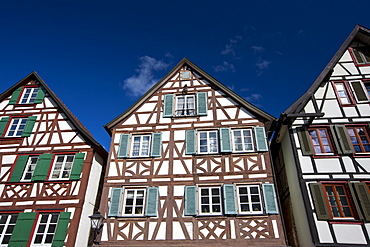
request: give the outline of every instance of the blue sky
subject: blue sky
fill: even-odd
[[[4,91],[34,70],[39,75],[91,132],[100,143],[108,149],[110,139],[103,126],[128,108],[154,83],[161,79],[185,56],[212,76],[250,102],[276,117],[304,93],[357,24],[370,28],[370,1],[361,0],[301,1],[249,1],[243,0],[215,1],[163,1],[159,0],[133,1],[114,0],[108,1],[82,1],[60,0],[34,1],[0,0],[0,92]]]

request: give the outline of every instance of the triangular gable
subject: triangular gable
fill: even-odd
[[[218,87],[222,91],[227,95],[244,107],[250,112],[256,116],[260,121],[265,122],[270,122],[275,120],[275,118],[247,101],[241,97],[217,80],[186,58],[183,58],[171,71],[158,82],[150,89],[138,100],[129,108],[124,112],[115,118],[104,126],[108,133],[111,135],[111,129],[115,126],[126,117],[136,110],[138,106],[147,100],[153,94],[158,90],[184,66],[187,66],[192,69],[194,73],[204,78]]]

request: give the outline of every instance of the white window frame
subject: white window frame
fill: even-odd
[[[198,145],[198,153],[201,154],[210,154],[219,153],[219,140],[218,131],[216,130],[210,130],[208,131],[198,131],[197,135]],[[213,134],[213,133],[217,134],[215,138],[211,138],[210,135]],[[207,149],[206,151],[202,151],[202,147],[206,147]],[[202,138],[200,137],[204,134],[206,134],[206,138]],[[211,142],[215,140],[215,144]],[[215,151],[211,151],[211,150],[215,148]],[[204,139],[205,141],[207,143],[204,143]]]
[[[196,98],[195,94],[183,94],[181,95],[177,95],[176,98],[176,103],[175,116],[180,116],[178,117],[185,116],[195,116],[197,115],[196,108]],[[180,98],[184,98],[183,105],[183,109],[181,109],[179,108]],[[190,104],[190,108],[189,106],[188,99],[193,99],[193,100]],[[179,113],[182,112],[182,114]],[[192,104],[192,109],[191,107]]]
[[[256,184],[249,184],[247,185],[237,185],[237,201],[239,214],[249,214],[247,215],[254,214],[263,214],[263,206],[260,185]],[[249,209],[249,211],[243,211],[243,205],[248,205]],[[251,190],[253,188],[257,188],[258,192],[259,193],[253,193],[252,195]],[[259,205],[260,210],[255,210],[253,209],[253,205]],[[246,193],[241,193],[240,189],[245,188],[247,189]],[[255,200],[258,195],[258,202]]]
[[[44,247],[50,247],[52,244],[55,234],[59,218],[59,212],[52,212],[50,213],[40,213],[38,216],[37,222],[34,233],[32,239],[31,246]],[[42,236],[42,238],[41,243],[35,243],[37,235],[43,235]],[[52,239],[50,243],[45,243],[47,235],[53,235]],[[50,225],[51,226],[55,226],[54,231],[53,233],[49,232]],[[45,225],[44,231],[41,234],[40,229],[40,225]],[[43,216],[47,216],[46,222],[40,222],[43,218]],[[55,217],[52,216],[56,215],[57,217],[56,221],[55,222]]]
[[[143,135],[133,135],[132,137],[130,153],[130,157],[148,157],[150,156],[151,146],[151,141],[152,135],[150,134],[145,134]],[[138,137],[140,139],[138,139],[139,141],[138,143],[139,147],[137,148],[135,148],[135,144],[138,142],[135,142]],[[148,137],[148,141],[146,142],[144,142],[144,138],[147,137]],[[144,150],[147,149],[147,154],[143,154],[143,150]],[[147,142],[148,147],[144,149],[144,144],[146,144]],[[138,149],[138,153],[137,155],[134,153],[136,149],[137,151]]]
[[[370,62],[366,57],[363,52],[363,47],[354,47],[356,48],[351,48],[351,50],[353,54],[354,59],[356,60],[355,62],[359,65],[366,65],[370,64]],[[355,53],[358,53],[360,57],[361,57],[364,62],[359,62],[357,58]]]
[[[0,223],[1,226],[3,226],[3,230],[4,231],[0,232],[0,247],[5,247],[9,245],[6,243],[2,243],[4,240],[5,236],[10,236],[12,235],[12,231],[11,233],[6,233],[9,227],[13,227],[13,231],[18,217],[18,213],[2,213],[0,214],[1,218],[6,217],[8,217],[7,218],[4,223]],[[15,219],[14,221],[13,217],[15,217]],[[14,222],[11,222],[12,220],[13,219]],[[9,239],[10,241],[10,238]]]
[[[125,188],[124,191],[123,199],[122,212],[122,216],[144,216],[144,214],[146,203],[146,198],[147,188]],[[132,204],[128,204],[129,195],[129,191],[133,191]],[[131,213],[126,213],[126,206],[127,208],[131,207],[132,210]],[[141,207],[141,212],[137,212],[135,211],[140,209],[140,205]],[[142,200],[142,204],[139,204],[139,200]],[[144,193],[139,193],[141,191]]]
[[[39,88],[40,87],[24,87],[22,93],[22,95],[19,101],[19,104],[33,104],[36,98]],[[24,101],[26,102],[23,102]]]
[[[21,178],[21,181],[31,181],[35,168],[39,158],[39,156],[29,156],[25,167]],[[26,178],[27,174],[30,174],[30,178],[28,179]]]
[[[51,174],[50,175],[50,180],[69,180],[73,166],[73,163],[75,158],[75,154],[56,154],[54,158],[54,160]],[[59,156],[60,157],[64,157],[63,158],[62,162],[58,161]],[[72,161],[68,161],[68,157],[69,157],[73,156]],[[55,174],[58,173],[58,177],[54,177],[54,173]],[[60,168],[56,169],[57,165],[58,167],[61,162],[61,164]],[[69,176],[63,176],[63,174],[67,174]],[[69,165],[70,163],[70,167]]]
[[[232,138],[233,148],[233,152],[251,152],[255,151],[254,142],[253,132],[252,129],[232,129]],[[249,132],[249,136],[247,137],[250,137],[251,141],[250,143],[246,143],[245,141],[244,134],[243,136],[244,132],[245,131]],[[240,132],[241,136],[241,143],[236,143],[237,139],[235,138],[235,134],[233,134],[237,132]],[[242,150],[237,150],[236,145],[242,145]],[[246,149],[245,146],[247,145],[251,145],[251,149]]]
[[[342,81],[340,82],[334,82],[334,85],[337,93],[338,99],[342,105],[352,105],[353,103],[345,84],[346,83]],[[343,102],[344,98],[347,102]],[[342,87],[342,89],[338,88],[341,87]],[[342,92],[342,96],[341,94]]]
[[[13,118],[12,118],[7,130],[5,137],[21,137],[26,125],[28,118],[15,117]],[[11,133],[12,132],[14,133]]]
[[[222,190],[221,186],[215,186],[203,187],[203,186],[198,188],[198,193],[199,211],[199,215],[223,215]],[[202,190],[207,191],[208,191],[208,195],[202,195]],[[209,212],[204,212],[204,210],[207,206],[209,208]],[[213,198],[218,198],[218,204],[217,202],[213,202]],[[218,206],[220,210],[219,212],[215,210],[214,210],[216,206]],[[218,195],[212,193],[216,191],[218,191]]]

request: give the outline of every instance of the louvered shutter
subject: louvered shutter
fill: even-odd
[[[330,219],[330,215],[329,210],[326,203],[326,197],[324,194],[324,192],[321,183],[310,183],[310,187],[313,200],[318,221],[319,220],[328,220]]]
[[[334,137],[331,139],[333,139],[337,153],[340,154],[342,154],[342,150],[338,140],[338,138],[336,138],[335,131],[335,127],[334,125],[330,125],[331,136]]]
[[[360,206],[362,214],[362,218],[359,219],[363,219],[366,221],[370,221],[370,198],[369,189],[367,184],[363,182],[359,182],[361,183],[349,183],[352,184],[356,192],[358,201],[358,205]]]
[[[355,96],[358,103],[367,102],[369,101],[367,93],[364,88],[361,81],[351,81],[350,84],[354,93]]]
[[[195,154],[196,152],[196,131],[194,130],[186,130],[186,148],[185,153],[188,154]]]
[[[296,128],[301,148],[302,154],[305,155],[313,155],[314,153],[313,146],[312,148],[311,140],[306,127]]]
[[[2,117],[0,121],[0,137],[3,136],[4,136],[5,130],[6,127],[8,123],[10,118],[8,117]]]
[[[29,243],[31,233],[36,217],[36,212],[29,212],[25,213],[19,213],[16,223],[11,236],[10,240],[8,244],[9,247],[23,247],[28,246],[28,241]]]
[[[164,102],[163,113],[163,117],[173,117],[174,109],[174,95],[172,94],[167,94],[165,95],[164,96]]]
[[[265,131],[264,127],[254,127],[255,136],[256,140],[257,151],[268,151],[268,146],[267,144]]]
[[[275,191],[274,186],[273,184],[269,184],[265,183],[267,184],[262,184],[263,194],[264,195],[265,209],[267,214],[278,214],[278,208]]]
[[[162,133],[152,133],[152,138],[151,155],[153,157],[159,157],[161,156],[162,148]]]
[[[31,134],[37,118],[37,116],[29,116],[26,123],[25,127],[21,135],[23,137],[29,137]]]
[[[111,192],[110,205],[109,209],[108,216],[119,216],[121,212],[120,209],[121,202],[122,196],[122,188],[112,188]]]
[[[10,178],[9,182],[18,182],[21,180],[22,176],[23,173],[28,160],[29,155],[20,155],[22,156],[18,156],[16,163]]]
[[[145,215],[147,216],[151,216],[155,217],[157,216],[158,198],[158,187],[149,187],[147,190],[147,195],[146,206]]]
[[[338,136],[338,140],[342,150],[343,155],[344,154],[350,154],[354,153],[354,150],[347,131],[346,127],[343,125],[335,125],[335,128]]]
[[[118,150],[117,158],[126,158],[128,155],[128,148],[129,144],[130,136],[129,134],[121,134],[120,139]]]
[[[221,152],[232,152],[231,141],[230,133],[230,129],[228,128],[220,128],[220,140]]]
[[[52,244],[52,247],[63,247],[64,245],[64,243],[67,233],[68,226],[70,221],[70,217],[71,213],[69,212],[61,212],[59,216],[59,217],[56,230]]]
[[[12,105],[17,104],[18,102],[19,96],[22,90],[22,87],[20,87],[16,89],[13,93],[9,101],[9,104]]]
[[[193,216],[197,215],[197,201],[196,197],[197,193],[197,189],[196,186],[185,186],[185,190],[184,215],[189,216]]]
[[[207,115],[208,111],[207,100],[207,92],[198,92],[197,95],[197,115],[198,115],[202,116]]]
[[[36,104],[42,103],[45,96],[45,92],[43,87],[39,87],[36,97],[34,101],[35,105]]]
[[[31,181],[45,181],[47,177],[50,167],[53,155],[54,154],[49,153],[45,153],[41,155],[40,155],[34,171]]]
[[[223,187],[224,205],[225,210],[225,214],[237,214],[236,196],[235,189],[235,185],[231,184],[224,184]]]
[[[76,153],[75,157],[74,158],[73,166],[71,171],[70,180],[79,180],[80,178],[81,173],[83,164],[84,162],[85,153]]]

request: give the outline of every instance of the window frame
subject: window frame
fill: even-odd
[[[356,66],[360,67],[365,66],[370,66],[370,59],[368,62],[366,57],[363,51],[365,47],[349,47],[350,54]],[[358,54],[364,62],[359,62],[355,53],[359,53]]]
[[[232,138],[232,151],[233,153],[250,152],[255,152],[255,140],[254,131],[250,128],[244,128],[240,129],[231,129],[232,135],[231,140]],[[243,137],[244,137],[243,134],[244,131],[248,131],[250,135],[249,138],[251,139],[251,143],[247,143],[247,145],[251,145],[251,149],[245,149],[245,146],[246,144]],[[241,133],[241,143],[238,143],[238,144],[235,142],[236,140],[234,133],[238,131],[242,132]],[[236,150],[236,145],[242,145],[242,150]]]
[[[130,151],[129,153],[131,158],[149,157],[151,152],[151,148],[152,135],[150,134],[135,134],[131,136]],[[147,149],[147,153],[146,155],[142,155],[143,147],[144,143],[143,140],[145,137],[149,137],[148,141],[147,142],[148,147]],[[136,138],[138,137],[140,138],[139,145],[138,155],[134,155],[134,151],[135,139]]]
[[[199,208],[198,212],[198,216],[215,216],[224,215],[224,209],[222,192],[222,186],[217,185],[213,185],[211,186],[199,186],[198,189],[198,208]],[[205,207],[207,206],[210,208],[209,212],[203,212],[202,206],[204,205]],[[206,197],[206,195],[202,195],[202,190],[208,190],[208,196]],[[203,203],[201,198],[208,198],[208,203]],[[218,213],[215,209],[214,211],[214,206],[219,206],[220,210]],[[212,193],[214,189],[217,189],[219,194],[212,194]],[[213,202],[213,198],[218,198],[219,202]]]
[[[8,123],[4,136],[6,138],[21,138],[24,131],[25,130],[28,119],[27,117],[11,117],[10,121]],[[13,135],[9,135],[9,132],[14,132],[14,134]],[[14,122],[17,120],[19,120],[21,121],[15,124]],[[12,126],[15,126],[15,129],[13,130],[12,131]],[[20,131],[20,126],[24,126],[23,127]],[[24,122],[23,124],[21,123]],[[19,134],[17,133],[20,132]]]
[[[354,98],[353,92],[350,87],[348,81],[340,80],[342,81],[332,81],[332,85],[334,89],[338,102],[341,106],[345,107],[352,106],[356,105],[356,102]],[[343,86],[343,90],[346,95],[346,99],[348,100],[348,103],[343,103],[341,99],[340,93],[338,88],[337,85],[340,84]]]
[[[137,188],[133,187],[123,188],[122,203],[122,212],[121,216],[126,217],[138,217],[145,216],[145,209],[147,201],[146,202],[147,190],[149,188],[145,187]],[[141,213],[135,213],[136,210],[137,203],[137,197],[134,197],[134,201],[132,205],[132,208],[135,209],[135,210],[132,210],[132,213],[126,213],[126,209],[128,196],[128,191],[134,191],[134,196],[137,196],[137,192],[143,190],[142,203],[141,205],[142,211]]]
[[[198,130],[197,132],[197,136],[198,154],[218,154],[220,151],[220,145],[219,134],[219,130]],[[216,135],[216,137],[212,139],[210,136],[211,133],[215,133]],[[201,151],[202,146],[203,147],[207,147],[207,151]],[[201,136],[202,134],[206,134],[206,138],[202,138],[201,140]],[[206,140],[206,144],[201,144],[202,139],[203,140]],[[212,142],[212,140],[216,140],[216,144],[214,145],[210,142]],[[215,147],[216,149],[216,151],[210,151],[214,149]]]
[[[71,175],[72,173],[72,171],[76,157],[76,153],[65,153],[67,154],[56,153],[58,154],[54,154],[53,160],[52,162],[53,164],[50,172],[49,179],[50,180],[70,180]],[[56,172],[55,169],[56,165],[58,162],[58,157],[60,156],[64,156],[59,173],[58,177],[57,178],[53,177],[54,172]],[[66,163],[71,163],[70,169],[65,169],[66,165]],[[65,172],[69,172],[68,175],[68,177],[63,177],[63,173]],[[68,157],[71,157],[69,156],[73,156],[73,157],[72,161],[67,161]]]
[[[350,143],[352,145],[354,152],[355,155],[369,155],[370,153],[370,151],[365,151],[364,145],[363,144],[361,140],[361,135],[358,134],[357,129],[362,128],[364,131],[364,136],[365,136],[368,143],[365,145],[369,145],[370,148],[370,136],[368,127],[364,125],[345,125],[346,128]],[[355,144],[353,143],[352,139],[353,135],[351,135],[349,131],[350,129],[352,130],[356,130],[354,132],[356,139],[357,143]],[[361,152],[356,151],[356,149],[355,145],[358,146],[360,147],[361,151]]]
[[[36,167],[39,160],[39,155],[30,155],[27,160],[27,162],[25,166],[22,174],[20,180],[22,182],[29,182],[31,181]],[[28,179],[25,178],[27,174],[30,174],[31,177]],[[34,163],[31,162],[36,159],[36,162]],[[28,170],[33,167],[33,170],[28,171]]]
[[[310,139],[310,142],[313,149],[314,155],[322,156],[323,155],[335,155],[336,153],[336,149],[333,140],[332,134],[328,127],[316,126],[314,127],[309,127],[307,130],[308,135]],[[316,146],[313,140],[313,138],[317,138],[319,143]],[[331,150],[331,152],[326,152],[325,147],[325,146],[329,146]],[[311,131],[315,131],[316,133],[316,137],[313,137],[310,132]],[[323,141],[324,137],[328,140],[328,144],[324,144]],[[315,147],[319,146],[321,152],[319,153],[317,152]],[[327,136],[321,136],[321,131],[325,131],[326,135]]]
[[[43,247],[48,247],[52,246],[56,233],[57,228],[60,218],[60,212],[40,212],[37,214],[37,218],[35,222],[34,232],[32,233],[31,244],[32,246]],[[47,235],[51,235],[49,231],[50,227],[50,226],[54,226],[54,230],[52,234],[52,238],[50,243],[45,243],[45,242]],[[35,243],[37,235],[42,235],[42,239],[41,243]],[[46,225],[42,234],[39,232],[41,224]],[[47,221],[45,222],[41,222],[43,218],[43,215],[48,215]],[[53,219],[53,215],[57,215],[57,218],[55,222],[51,222]]]
[[[197,103],[195,94],[178,94],[180,95],[175,95],[175,112],[174,117],[192,117],[197,116],[197,110],[196,105]],[[179,110],[179,98],[182,98],[180,97],[184,97],[184,108],[181,110]],[[191,98],[193,99],[193,103],[192,101],[193,108],[191,109],[188,108],[187,98]],[[194,112],[191,114],[180,114],[177,112],[182,111],[186,112],[190,111]]]
[[[330,215],[330,218],[334,220],[341,219],[355,219],[356,215],[351,195],[349,192],[348,184],[344,183],[330,183],[322,182],[322,187],[326,203],[326,205]],[[341,197],[345,198],[348,205],[349,213],[350,211],[351,216],[345,216],[343,210],[344,207],[341,202],[340,197]],[[337,207],[339,211],[340,216],[334,216],[334,214],[332,208],[334,208]],[[344,194],[345,195],[339,195],[336,187],[338,187],[338,186],[342,187]],[[334,196],[329,195],[326,187],[330,187],[329,186],[333,189],[334,195]],[[331,205],[330,202],[329,197],[333,197],[334,197],[336,205]]]
[[[246,215],[263,214],[264,212],[264,204],[262,199],[261,186],[258,184],[237,184],[236,187],[236,193],[237,201],[238,211],[240,215]],[[247,188],[247,193],[242,195],[246,195],[248,198],[248,202],[243,202],[241,201],[241,197],[240,188],[244,188],[242,187]],[[257,204],[258,203],[253,203],[252,198],[252,196],[258,195],[259,202],[258,202],[260,209],[261,210],[253,210],[253,204]],[[242,204],[248,204],[250,210],[248,211],[242,211]],[[254,194],[250,193],[252,187],[259,189],[258,190],[258,194],[252,193]]]
[[[1,212],[0,215],[1,216],[0,219],[1,219],[5,216],[7,217],[6,221],[4,223],[0,223],[0,226],[4,226],[2,232],[0,232],[0,247],[4,247],[8,246],[9,242],[13,232],[18,217],[18,213],[13,213]],[[8,236],[7,243],[3,243],[4,239],[7,235]],[[9,227],[10,225],[12,228],[10,232],[7,232]],[[13,218],[15,215],[15,219]]]
[[[22,86],[22,91],[18,100],[17,103],[18,104],[24,105],[35,104],[35,101],[38,93],[40,89],[40,87],[34,86],[27,86],[23,87]],[[27,90],[31,90],[32,91],[27,93]],[[26,96],[25,98],[26,94],[28,94],[27,98]],[[25,102],[21,102],[25,100],[27,101]]]

